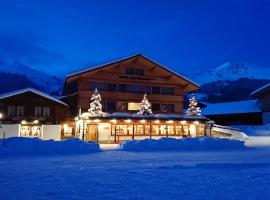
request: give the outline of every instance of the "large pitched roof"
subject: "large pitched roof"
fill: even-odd
[[[41,96],[45,98],[49,99],[53,101],[63,105],[67,107],[69,106],[65,103],[56,98],[49,95],[41,91],[31,88],[23,88],[25,89],[16,90],[11,92],[0,94],[0,100],[3,99],[17,95],[22,94],[27,92],[31,92]]]
[[[256,113],[261,112],[261,110],[259,104],[257,100],[245,100],[247,101],[229,102],[219,103],[211,104],[207,104],[207,107],[202,109],[202,114],[207,116],[212,115],[218,115],[235,114],[252,113]]]
[[[80,75],[84,73],[94,71],[94,70],[109,66],[113,64],[116,64],[125,61],[130,60],[135,58],[140,57],[149,61],[153,63],[163,69],[186,81],[189,82],[194,85],[198,87],[200,85],[192,81],[186,77],[170,69],[165,66],[160,64],[153,60],[141,54],[136,54],[131,56],[123,58],[110,62],[95,66],[73,73],[67,75],[66,78],[66,79],[71,77]]]
[[[270,90],[270,83],[267,84],[257,89],[250,94],[252,96],[256,96]]]

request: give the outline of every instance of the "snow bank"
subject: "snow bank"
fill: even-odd
[[[38,138],[29,138],[17,137],[13,137],[5,140],[5,144],[3,146],[3,139],[0,140],[0,156],[15,155],[54,155],[59,154],[63,155],[70,154],[82,154],[86,153],[99,152],[100,150],[99,146],[97,143],[91,142],[85,142],[81,141],[78,139],[72,139],[61,141],[57,141],[49,140],[45,141]]]
[[[236,125],[232,127],[238,128],[242,131],[246,133],[249,136],[270,136],[270,124],[268,123],[269,124],[261,125],[253,125],[255,126],[249,125]]]
[[[225,150],[242,150],[246,149],[246,148],[243,141],[234,140],[230,139],[222,138],[185,138],[181,139],[167,138],[162,138],[158,140],[149,139],[141,140],[127,141],[125,142],[121,145],[121,149],[125,151],[198,151]]]

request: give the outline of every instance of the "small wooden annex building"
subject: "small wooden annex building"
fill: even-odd
[[[66,118],[68,110],[68,105],[60,100],[49,95],[41,91],[31,88],[27,88],[18,90],[0,95],[1,128],[0,139],[4,133],[6,137],[18,136],[23,137],[38,137],[44,139],[51,139],[60,140],[61,125],[62,121]]]

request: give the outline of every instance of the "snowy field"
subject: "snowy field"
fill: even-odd
[[[270,193],[269,187],[270,181],[270,150],[262,149],[260,150],[255,150],[216,152],[139,152],[109,151],[76,156],[37,156],[0,158],[0,199],[111,199],[125,199],[129,200],[136,199],[217,199],[269,199]]]

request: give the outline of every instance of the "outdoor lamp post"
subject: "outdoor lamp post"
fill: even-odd
[[[2,121],[3,115],[4,114],[0,113],[0,131],[2,128]],[[5,132],[3,132],[3,147],[5,144]]]

